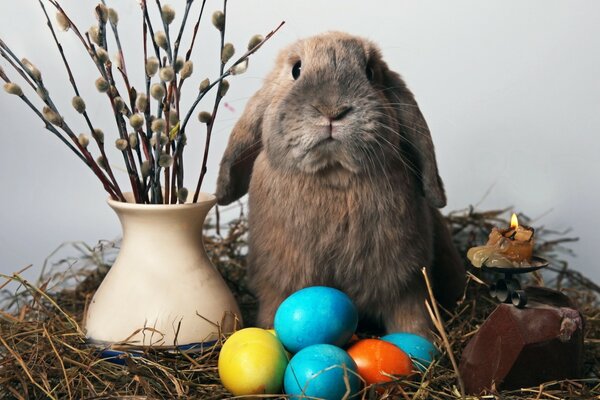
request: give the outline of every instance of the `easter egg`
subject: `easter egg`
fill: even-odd
[[[295,396],[333,400],[348,398],[357,392],[360,387],[360,380],[356,373],[356,366],[354,362],[346,352],[338,347],[327,344],[319,344],[306,347],[293,356],[286,369],[284,379],[285,394]],[[349,396],[345,397],[348,392]]]
[[[410,333],[393,333],[382,337],[382,340],[392,343],[401,349],[413,359],[415,365],[419,370],[424,371],[439,354],[438,350],[431,341],[421,336]]]
[[[308,346],[316,344],[332,344],[341,347],[350,339],[356,329],[358,322],[358,314],[355,306],[349,297],[337,289],[319,286],[315,286],[299,290],[284,300],[276,312],[274,322],[274,327],[278,337],[288,350],[295,353]]]
[[[288,360],[285,350],[279,340],[269,331],[257,328],[247,328],[236,332],[225,342],[221,350],[218,361],[218,369],[220,378],[225,388],[235,395],[266,394],[280,393],[284,375]]]
[[[355,362],[360,376],[365,380],[367,384],[372,384],[392,381],[394,379],[388,375],[398,376],[407,375],[412,373],[413,369],[413,365],[410,357],[396,346],[391,343],[377,339],[364,339],[355,343],[348,349],[348,353]]]

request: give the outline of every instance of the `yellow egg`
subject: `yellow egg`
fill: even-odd
[[[236,396],[254,394],[272,394],[280,392],[288,359],[284,348],[277,338],[269,331],[257,328],[247,328],[234,333],[224,344],[219,355],[218,368],[221,381],[226,388]]]

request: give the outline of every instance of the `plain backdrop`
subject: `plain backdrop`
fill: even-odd
[[[474,205],[481,209],[510,208],[534,218],[533,226],[544,226],[561,231],[571,228],[569,235],[581,237],[572,247],[577,256],[570,264],[598,281],[600,277],[596,264],[599,215],[600,115],[600,1],[511,0],[485,1],[323,1],[229,0],[227,39],[241,51],[254,33],[265,34],[285,19],[285,27],[251,59],[248,73],[231,79],[231,87],[215,127],[205,191],[214,191],[217,166],[233,123],[270,69],[278,49],[299,38],[330,30],[343,30],[377,41],[390,67],[401,73],[414,93],[431,128],[441,174],[445,182],[449,203],[444,212]],[[10,273],[30,264],[35,265],[26,273],[31,277],[38,275],[44,258],[63,242],[81,240],[94,244],[100,239],[115,239],[121,234],[117,218],[105,203],[107,196],[93,174],[51,134],[19,99],[1,92],[0,97],[1,142],[0,171],[0,273]],[[69,107],[72,91],[37,0],[13,1],[0,14],[0,35],[20,57],[26,56],[40,68],[53,98],[78,132],[84,132],[84,123]],[[115,139],[115,131],[106,97],[96,92],[92,83],[99,75],[71,31],[59,34],[94,123],[105,131],[109,145]],[[137,0],[114,0],[107,3],[119,11],[122,40],[133,85],[142,86],[141,18]],[[192,102],[199,80],[217,75],[218,33],[206,19],[200,30],[198,43],[194,51],[195,72],[182,103],[184,108]],[[186,158],[187,187],[193,187],[200,167],[204,129],[195,121],[191,126]],[[84,32],[95,22],[92,10],[97,2],[86,0],[62,0],[64,7]],[[180,24],[184,0],[171,0],[178,14],[175,25]],[[221,1],[207,0],[207,15],[222,6]],[[121,181],[126,184],[117,153],[111,151]],[[7,73],[16,77],[4,60],[0,61]],[[210,108],[204,102],[197,111]]]

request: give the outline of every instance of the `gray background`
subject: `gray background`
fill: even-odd
[[[282,20],[288,21],[279,34],[253,57],[247,74],[231,79],[232,87],[226,98],[230,109],[222,108],[216,128],[205,191],[213,192],[217,166],[231,128],[249,97],[258,87],[271,66],[277,50],[293,40],[327,30],[343,30],[367,37],[380,44],[387,63],[402,74],[417,98],[431,128],[441,173],[450,199],[445,212],[475,204],[484,209],[510,206],[536,219],[534,225],[562,230],[570,228],[582,240],[572,246],[578,256],[571,265],[599,281],[600,273],[596,266],[596,246],[599,210],[600,124],[600,3],[595,1],[359,1],[288,1],[230,0],[228,40],[242,50],[253,33],[266,33]],[[0,93],[2,132],[0,223],[0,272],[9,273],[34,263],[27,276],[37,276],[44,258],[63,242],[79,239],[90,243],[120,236],[117,218],[105,203],[106,195],[94,176],[54,136],[43,130],[42,125],[18,99]],[[85,124],[70,109],[71,88],[36,0],[14,2],[0,14],[0,35],[21,56],[26,56],[41,69],[53,97],[62,107],[66,118],[82,132]],[[115,137],[106,99],[92,87],[97,73],[71,32],[58,35],[65,46],[94,122],[106,132],[109,144]],[[142,85],[141,20],[136,0],[121,0],[108,3],[120,12],[120,24],[130,75],[136,75],[132,85]],[[195,54],[194,83],[216,74],[218,32],[205,23]],[[198,123],[190,130],[186,172],[191,188],[198,174],[204,132]],[[63,0],[63,4],[84,31],[94,22],[92,0]],[[189,84],[182,105],[191,103],[197,83]],[[179,23],[185,1],[173,0],[172,4],[179,12],[175,24]],[[208,0],[208,12],[220,7],[220,2]],[[0,60],[10,76],[16,75]],[[209,109],[208,102],[198,109]]]

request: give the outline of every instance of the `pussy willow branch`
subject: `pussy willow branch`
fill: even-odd
[[[117,48],[120,60],[120,68],[124,74],[126,76],[127,76],[127,72],[125,62],[124,54],[122,48],[119,34],[117,25],[112,23],[112,21],[110,21],[111,28],[117,45]],[[105,0],[101,0],[102,4],[106,6],[106,2]]]
[[[117,125],[121,138],[126,139],[128,138],[125,125],[122,116],[115,106],[115,97],[122,97],[116,87],[109,63],[108,70],[99,60],[94,46],[90,39],[88,33],[85,40],[83,36],[76,25],[61,6],[56,0],[48,0],[54,7],[64,15],[73,31],[80,40],[98,69],[102,77],[109,82],[111,89],[107,93],[114,111]],[[128,147],[123,153],[124,160],[126,165],[136,202],[140,201],[141,184],[130,147]],[[100,22],[99,27],[103,37],[103,48],[107,50],[106,32],[105,25]]]
[[[174,44],[174,53],[173,55],[174,59],[177,59],[179,49],[181,41],[182,36],[186,25],[187,25],[187,21],[191,7],[194,1],[195,0],[186,0],[186,4],[185,9],[179,31],[176,40]],[[206,0],[203,0],[201,11],[201,15]]]
[[[152,169],[153,177],[151,180],[153,203],[163,203],[163,199],[160,181],[160,168],[159,161],[161,144],[160,146],[160,135],[157,135],[157,138],[154,149],[154,164]],[[162,68],[164,64],[160,56],[160,49],[155,40],[154,35],[154,31],[147,8],[147,0],[142,0],[140,3],[144,17],[144,25],[148,30],[150,34],[150,39],[159,63],[159,68]],[[151,138],[152,133],[150,128],[148,134]],[[159,102],[159,111],[161,108],[163,103]],[[148,96],[149,105],[151,97]],[[157,114],[160,119],[160,113]]]
[[[77,137],[66,122],[62,118],[61,121],[57,126],[62,129],[73,142],[75,146],[87,161],[87,164],[101,181],[104,186],[106,191],[114,198],[116,198],[116,194],[111,184],[87,149],[80,144]],[[35,83],[35,89],[37,94],[50,109],[59,115],[61,114],[52,100],[48,92],[43,83],[42,79],[37,79],[40,77],[35,77],[31,71],[25,67],[25,66],[3,41],[0,41],[0,45],[3,50],[4,58],[7,59],[5,51],[12,57],[14,61]],[[47,122],[45,117],[43,121]]]
[[[185,145],[184,140],[176,140],[175,153],[173,157],[174,161],[173,176],[173,185],[177,184],[177,190],[180,190],[184,184],[184,170],[183,166],[184,161],[183,156]],[[206,0],[203,0],[201,5],[200,10],[193,32],[191,43],[186,55],[186,62],[190,59],[192,53],[200,22],[205,8]],[[184,27],[188,17],[190,7],[194,0],[188,0],[181,27],[180,28],[179,34],[175,44],[175,53],[174,57],[176,58],[179,50],[180,42]],[[178,86],[178,93],[181,93],[185,79],[181,79]],[[177,110],[178,116],[181,116],[179,102],[177,104]]]
[[[123,51],[123,46],[121,46],[121,39],[119,35],[119,29],[116,24],[110,19],[110,26],[117,45],[118,56],[120,65],[117,65],[117,69],[121,75],[127,91],[127,96],[132,112],[135,108],[135,101],[136,99],[135,92],[129,83],[129,77],[127,74],[127,68],[125,65],[125,57]],[[143,145],[138,145],[135,150],[140,168],[141,168],[143,162],[142,157],[141,148]],[[146,192],[144,187],[146,183],[142,180],[140,183],[140,188],[142,195],[141,197],[144,198]],[[106,1],[102,0],[102,4],[106,5]],[[128,147],[128,151],[132,151]],[[144,142],[141,139],[140,142]],[[133,163],[133,160],[129,161]],[[137,176],[137,170],[135,172]]]
[[[185,134],[185,129],[190,118],[195,109],[204,96],[209,92],[211,88],[218,84],[219,88],[217,89],[218,93],[220,88],[220,82],[231,74],[232,69],[243,62],[244,62],[253,54],[279,30],[285,23],[283,20],[275,29],[268,33],[262,41],[257,44],[254,48],[250,49],[234,62],[228,70],[222,73],[218,79],[213,82],[203,91],[199,92],[198,96],[190,108],[180,128],[180,135]],[[205,147],[202,170],[205,172],[201,173],[195,192],[193,201],[196,203],[206,170],[206,165],[208,158],[207,148]],[[209,126],[207,126],[207,143],[210,144],[210,135],[212,132],[212,126],[215,120],[216,112],[213,112]],[[215,105],[219,104],[216,99]],[[216,96],[219,97],[219,92]]]
[[[102,156],[105,161],[105,168],[110,178],[115,193],[120,201],[125,201],[125,199],[116,180],[105,152],[103,141],[100,140],[94,133],[94,128],[88,115],[85,109],[82,114],[88,126],[91,135],[96,142]],[[62,46],[58,39],[42,0],[39,0],[40,6],[46,18],[48,28],[51,32],[53,38],[61,56],[64,65],[67,71],[68,76],[76,96],[80,96],[80,94],[70,66],[67,60]]]
[[[126,125],[120,110],[118,110],[115,99],[117,97],[121,97],[115,84],[110,61],[106,65],[100,62],[95,47],[90,40],[88,35],[86,34],[90,48],[90,53],[93,54],[92,58],[111,87],[106,93],[109,99],[112,108],[119,134],[122,139],[128,140],[127,130]],[[132,153],[129,145],[126,150],[121,152],[125,163],[135,200],[136,204],[142,201],[141,194],[142,189]]]
[[[103,64],[99,62],[94,46],[91,42],[88,35],[86,33],[87,42],[75,24],[62,7],[56,0],[48,0],[55,8],[63,14],[69,23],[70,27],[86,49],[103,78],[110,82],[111,88],[107,93],[108,95],[115,114],[115,118],[122,138],[124,133],[122,133],[124,124],[119,120],[118,114],[113,97],[120,96],[115,86],[113,76],[109,76]],[[123,155],[130,179],[134,196],[137,202],[139,202],[139,179],[137,174],[137,170],[133,170],[129,164],[128,158],[129,154],[123,154]],[[106,44],[106,34],[104,32],[103,39],[104,48],[107,49]],[[99,27],[102,32],[106,31],[101,28],[105,24],[100,23]],[[127,137],[125,129],[125,138]],[[132,167],[136,167],[134,163]]]
[[[157,5],[158,10],[161,15],[161,20],[163,24],[163,28],[167,39],[167,47],[166,51],[167,57],[169,61],[169,64],[174,65],[175,60],[173,56],[171,45],[170,34],[169,26],[166,22],[164,18],[162,18],[162,6],[160,2],[160,0],[155,0]]]
[[[148,30],[145,17],[142,13],[143,29],[142,33],[143,37],[143,45],[144,67],[146,86],[145,84],[147,104],[144,111],[143,109],[146,126],[147,135],[143,135],[143,131],[138,130],[138,134],[141,138],[143,137],[144,150],[148,161],[152,167],[150,170],[148,175],[144,182],[146,189],[146,196],[150,188],[151,190],[151,203],[157,203],[158,201],[157,195],[159,194],[154,189],[154,157],[150,148],[151,129],[150,114],[150,101],[151,97],[150,92],[150,88],[151,78],[147,72],[146,65],[148,57],[147,46],[147,34]]]
[[[5,50],[0,53],[3,58],[8,62],[15,71],[17,71],[26,82],[35,92],[36,86],[30,78],[20,66],[15,63],[12,59],[5,51],[12,53],[8,47],[0,37],[0,49]]]
[[[194,27],[193,34],[190,46],[186,54],[185,60],[187,61],[190,59],[194,46],[195,41],[197,36],[197,34],[202,17],[206,1],[207,0],[203,0],[200,12],[195,25]]]
[[[59,139],[83,162],[89,167],[89,164],[85,157],[53,126],[49,121],[47,121],[43,115],[38,109],[28,98],[24,93],[23,95],[19,96],[28,106],[45,124],[45,128],[54,134]],[[0,66],[0,77],[4,82],[8,83],[12,82],[5,73]],[[0,53],[4,53],[1,49]]]
[[[206,173],[208,155],[211,141],[212,131],[217,114],[219,105],[222,98],[221,92],[223,79],[221,79],[218,84],[213,109],[210,120],[207,124],[207,130],[206,132],[203,159],[198,181],[193,199],[194,204],[198,200],[200,189]],[[227,0],[223,0],[223,26],[220,32],[221,34],[220,50],[219,54],[222,55],[224,47],[227,18]],[[219,75],[222,76],[224,72],[225,63],[222,56],[219,57],[220,63]]]
[[[117,199],[117,197],[110,183],[95,162],[88,151],[84,147],[80,145],[78,140],[70,130],[65,129],[66,125],[63,121],[60,126],[75,144],[74,146],[54,127],[33,104],[26,95],[22,94],[19,97],[24,101],[45,124],[45,128],[54,134],[89,167],[100,180],[106,191],[110,194],[112,198]],[[2,71],[0,69],[0,76],[5,82],[9,83],[11,82],[7,75]],[[0,50],[0,53],[5,54],[3,50]]]

